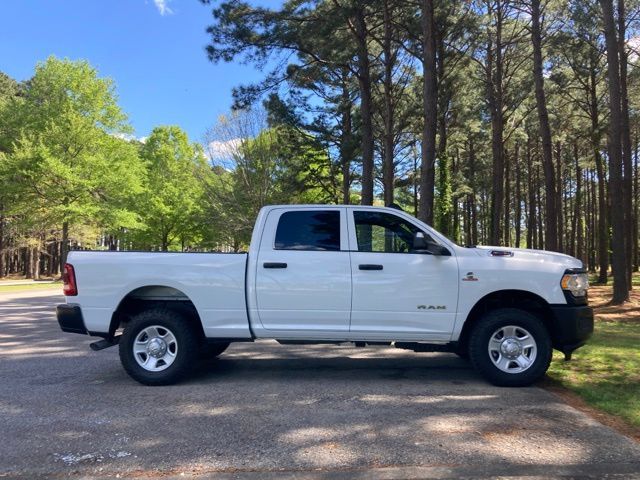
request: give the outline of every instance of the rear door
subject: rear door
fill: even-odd
[[[413,252],[413,235],[420,230],[429,237],[429,232],[403,217],[389,212],[359,209],[349,210],[353,293],[351,325],[351,337],[357,332],[369,337],[378,335],[384,338],[407,339],[448,340],[453,330],[457,307],[458,287],[458,269],[456,257],[435,255]]]
[[[291,332],[348,332],[351,303],[351,274],[348,247],[346,212],[344,208],[334,207],[312,208],[307,209],[274,209],[267,215],[258,253],[256,277],[256,296],[259,320],[265,329]]]

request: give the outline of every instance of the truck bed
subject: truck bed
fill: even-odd
[[[200,315],[205,335],[213,337],[250,338],[250,334],[245,295],[245,277],[247,254],[215,253],[135,252],[124,252],[74,251],[69,254],[68,261],[74,268],[79,290],[73,302],[82,305],[86,327],[89,332],[106,332],[113,314],[122,299],[133,296],[160,300],[183,296],[191,301]]]

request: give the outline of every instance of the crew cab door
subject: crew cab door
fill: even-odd
[[[315,208],[307,209],[273,209],[266,219],[258,255],[256,277],[256,302],[260,321],[264,329],[292,332],[348,332],[351,303],[351,274],[348,247],[346,212],[344,208]]]
[[[447,256],[413,252],[413,240],[415,233],[421,231],[432,240],[431,235],[403,216],[383,211],[350,209],[348,213],[350,228],[352,288],[352,312],[350,326],[351,336],[357,332],[369,337],[378,335],[382,338],[438,340],[449,340],[454,327],[458,293],[458,267],[455,255]]]

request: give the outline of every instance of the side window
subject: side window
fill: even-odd
[[[340,212],[336,210],[325,211],[321,210],[310,210],[308,211],[292,211],[283,213],[280,217],[276,231],[274,248],[278,250],[302,250],[325,251],[340,251]]]
[[[412,252],[414,233],[421,231],[419,228],[399,217],[388,213],[363,211],[354,211],[354,217],[356,234],[358,245],[358,251],[365,252],[405,253]]]

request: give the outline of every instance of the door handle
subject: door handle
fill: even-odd
[[[287,268],[287,263],[277,262],[263,262],[263,267],[267,269],[280,269]]]
[[[375,264],[360,264],[359,267],[360,270],[383,270],[383,265]]]

